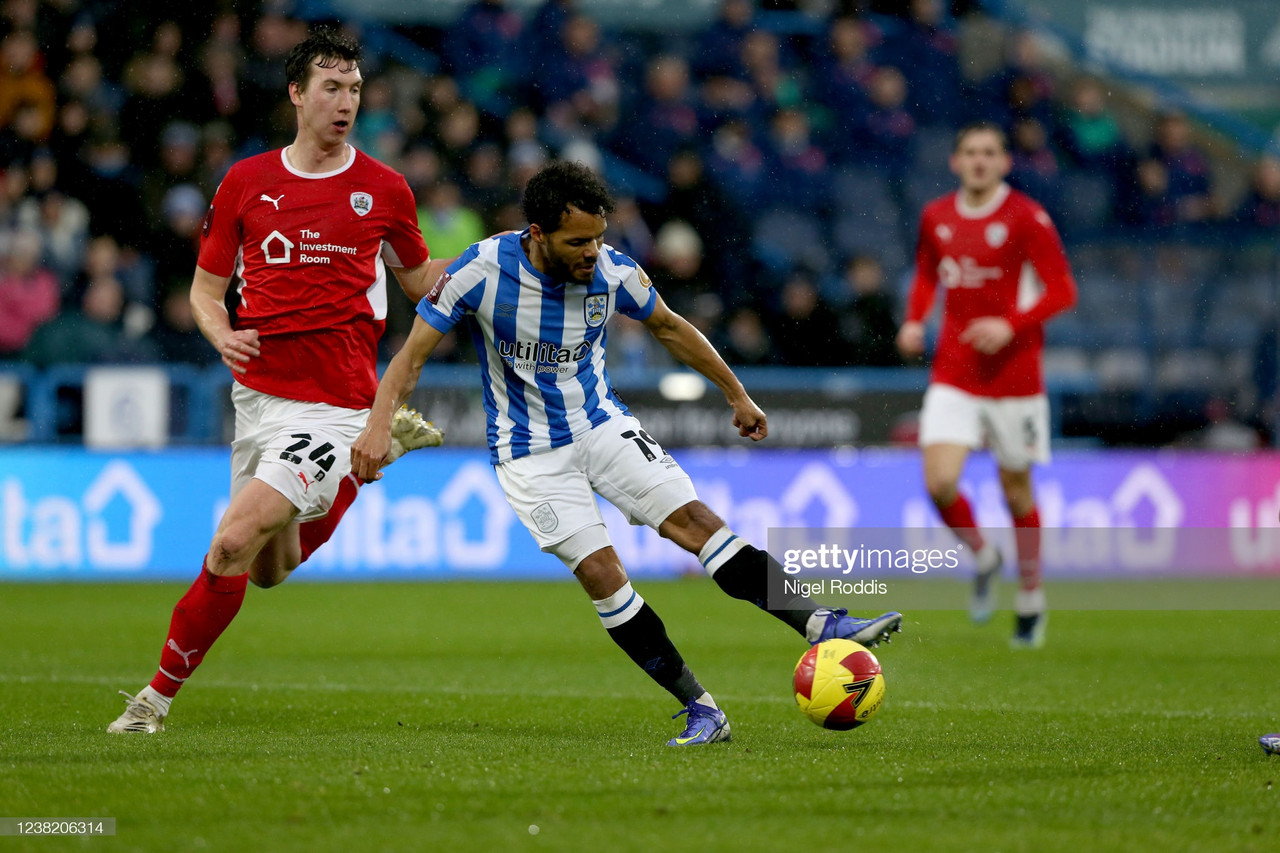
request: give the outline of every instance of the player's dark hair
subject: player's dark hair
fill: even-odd
[[[361,58],[360,46],[353,40],[328,27],[321,26],[312,30],[305,39],[292,48],[286,58],[285,67],[287,82],[304,89],[309,79],[313,65],[325,68],[357,65]]]
[[[979,120],[964,125],[956,133],[953,144],[953,153],[959,150],[965,138],[971,134],[979,132],[989,132],[995,134],[1002,151],[1008,153],[1009,145],[1007,134],[1001,126],[994,122],[987,120]]]
[[[529,180],[523,196],[523,210],[526,220],[531,224],[537,224],[544,233],[552,233],[560,227],[562,217],[571,205],[589,214],[607,215],[615,211],[615,203],[606,186],[594,172],[579,163],[564,161],[555,161],[542,169]]]

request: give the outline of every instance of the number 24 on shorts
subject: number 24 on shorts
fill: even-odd
[[[308,455],[308,459],[315,463],[320,470],[316,472],[315,481],[323,480],[326,474],[331,468],[336,460],[335,455],[331,453],[335,446],[329,442],[324,442],[312,450]],[[298,440],[280,453],[280,458],[296,465],[302,465],[302,459],[297,453],[306,449],[311,444],[312,436],[308,433],[291,434],[291,437]]]

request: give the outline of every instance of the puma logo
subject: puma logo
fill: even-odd
[[[304,485],[304,493],[308,491],[312,481],[309,481],[303,472],[299,472],[297,474],[302,481]]]
[[[283,194],[277,198],[272,198],[264,193],[260,195],[260,201],[267,201],[272,203],[274,208],[278,211],[278,205],[279,201],[283,198]]]
[[[198,648],[187,652],[182,651],[173,639],[169,639],[166,646],[171,649],[183,658],[185,665],[189,668],[191,665],[190,656],[198,652]]]

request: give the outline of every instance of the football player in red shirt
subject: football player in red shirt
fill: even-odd
[[[983,121],[959,130],[949,164],[962,187],[926,206],[921,218],[915,270],[905,319],[896,341],[905,356],[920,356],[925,348],[925,324],[939,284],[945,290],[942,325],[919,424],[926,488],[943,519],[975,553],[977,565],[971,615],[977,623],[990,619],[1001,554],[977,527],[970,504],[956,487],[969,452],[988,444],[996,458],[1005,499],[1016,528],[1019,586],[1016,596],[1014,647],[1041,646],[1047,621],[1039,558],[1039,518],[1032,489],[1030,465],[1048,461],[1048,408],[1041,367],[1044,322],[1075,304],[1076,289],[1060,239],[1050,218],[1038,204],[1003,181],[1012,166],[1004,131]]]
[[[232,449],[232,500],[218,527],[199,576],[175,608],[156,677],[135,696],[108,732],[153,732],[163,729],[171,700],[239,610],[249,580],[264,588],[277,584],[329,538],[361,484],[350,472],[349,448],[363,428],[377,388],[376,349],[387,313],[386,269],[391,266],[408,296],[417,303],[450,261],[431,259],[418,227],[415,200],[402,175],[347,144],[359,106],[362,80],[357,43],[326,29],[317,29],[291,51],[285,63],[289,95],[297,114],[297,135],[292,145],[235,163],[221,184],[207,214],[191,292],[192,307],[200,329],[233,372],[236,431]],[[396,457],[408,449],[440,443],[440,432],[414,413],[404,409],[398,416]],[[223,297],[234,280],[241,299],[234,326],[224,307]]]

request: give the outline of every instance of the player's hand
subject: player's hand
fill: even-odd
[[[923,355],[925,346],[925,325],[917,321],[907,321],[902,324],[896,338],[896,345],[900,353],[907,358],[914,358]]]
[[[371,482],[382,478],[381,468],[385,465],[390,449],[390,428],[372,430],[367,426],[352,446],[350,451],[351,473],[363,482]]]
[[[743,397],[741,401],[732,404],[734,412],[733,425],[738,427],[740,436],[749,438],[756,442],[762,440],[768,436],[767,418],[764,412],[748,397]]]
[[[992,316],[975,318],[959,335],[959,341],[970,345],[980,353],[988,355],[994,354],[1006,346],[1014,336],[1013,326],[1003,317]]]
[[[247,362],[252,358],[260,355],[258,330],[254,329],[232,330],[218,347],[222,362],[234,372],[243,375],[247,369]]]

